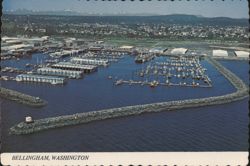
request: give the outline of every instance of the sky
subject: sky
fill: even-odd
[[[115,1],[113,0],[109,1],[93,0],[85,1],[87,0],[3,0],[3,11],[11,10],[24,9],[36,11],[59,11],[68,10],[81,13],[96,14],[100,15],[101,14],[105,15],[114,14],[126,14],[135,15],[139,14],[158,15],[181,14],[186,14],[197,15],[207,17],[220,17],[243,18],[249,18],[248,13],[248,4],[247,0],[207,0],[175,0],[173,1],[169,0],[165,1],[161,0],[161,1],[156,0],[146,1],[135,0],[132,2],[129,0],[124,1],[119,0]]]

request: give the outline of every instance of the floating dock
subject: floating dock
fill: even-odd
[[[62,77],[46,76],[42,75],[26,74],[21,74],[16,76],[16,81],[21,82],[21,81],[24,82],[32,82],[45,83],[49,83],[54,85],[59,84],[64,84],[66,83],[66,79]]]
[[[83,71],[79,71],[65,70],[52,68],[46,67],[45,68],[41,68],[37,69],[37,73],[43,75],[59,76],[61,76],[71,78],[79,79],[83,77]]]
[[[47,103],[47,102],[43,100],[38,97],[32,96],[22,93],[9,89],[0,87],[0,97],[17,102],[23,104],[30,106],[37,107],[41,107],[46,105]]]
[[[72,63],[79,64],[94,65],[103,66],[108,66],[109,63],[108,60],[91,59],[83,58],[73,58],[70,60]]]
[[[61,127],[80,124],[101,120],[115,118],[120,118],[122,117],[139,115],[145,113],[149,113],[165,111],[171,111],[179,109],[191,108],[230,103],[236,101],[241,100],[249,96],[248,92],[249,90],[248,88],[242,80],[230,71],[221,65],[220,63],[213,59],[207,60],[223,75],[224,75],[236,89],[235,92],[219,96],[208,97],[204,98],[192,99],[172,101],[156,103],[123,107],[119,108],[107,109],[104,110],[81,113],[70,115],[61,116],[35,120],[31,123],[22,122],[10,128],[10,134],[28,134],[44,130]]]
[[[135,62],[138,63],[144,63],[149,61],[153,59],[154,59],[155,56],[152,54],[140,54],[142,55],[138,55],[135,59]]]
[[[96,71],[97,71],[97,66],[93,65],[87,65],[75,64],[68,62],[59,62],[61,63],[54,64],[50,67],[52,68],[66,70],[79,71],[83,71],[85,73],[90,73]]]

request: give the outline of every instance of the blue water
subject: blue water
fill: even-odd
[[[23,120],[25,116],[31,115],[33,118],[38,119],[53,116],[70,114],[123,106],[173,100],[204,97],[224,94],[232,92],[235,90],[229,82],[208,63],[202,60],[202,65],[208,69],[207,73],[213,82],[213,88],[171,87],[166,87],[160,86],[156,88],[150,88],[147,86],[132,86],[126,85],[116,86],[112,85],[114,80],[107,79],[108,75],[130,79],[132,72],[142,68],[142,65],[135,64],[132,57],[127,57],[107,68],[99,68],[97,72],[87,75],[82,80],[70,80],[65,86],[54,86],[46,84],[23,83],[11,82],[1,82],[2,86],[13,89],[43,98],[49,102],[47,106],[42,108],[32,108],[19,104],[10,101],[2,100],[2,151],[7,152],[60,151],[244,151],[248,150],[248,99],[224,105],[157,113],[153,114],[146,114],[138,116],[107,120],[80,125],[48,130],[28,135],[15,136],[8,133],[9,128]],[[234,72],[248,84],[248,63],[244,61],[222,61],[220,62]],[[32,62],[36,63],[36,57],[44,57],[37,53],[33,58]],[[6,61],[2,65],[8,65],[11,63],[15,66],[14,62]],[[21,67],[28,62],[20,60]]]

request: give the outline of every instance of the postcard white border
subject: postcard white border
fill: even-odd
[[[64,165],[77,166],[82,165],[86,166],[97,165],[114,165],[112,166],[119,165],[144,165],[142,166],[149,165],[166,165],[170,166],[177,165],[211,165],[228,166],[226,165],[235,166],[242,166],[248,164],[248,152],[113,152],[109,153],[107,152],[101,153],[97,152],[91,153],[86,152],[72,153],[61,153],[56,152],[52,153],[5,153],[1,154],[1,162],[3,165],[20,166],[35,165],[33,166],[59,165],[66,166]],[[85,156],[89,156],[87,160],[82,158],[82,160],[55,160],[51,159],[52,155],[56,156],[77,155]],[[46,156],[46,155],[50,157],[51,160],[22,160],[27,156],[32,156],[30,155],[42,156]],[[20,160],[12,160],[14,156],[19,156],[24,157]]]

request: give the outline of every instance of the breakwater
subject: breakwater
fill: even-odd
[[[0,91],[0,97],[10,100],[15,101],[22,104],[29,105],[27,106],[40,107],[44,106],[48,103],[47,102],[43,100],[38,97],[31,96],[26,94],[22,93],[9,89],[3,88],[1,86]]]
[[[97,111],[61,116],[35,120],[34,123],[26,124],[24,121],[14,126],[10,129],[10,134],[27,134],[43,130],[60,127],[73,125],[86,123],[94,121],[114,118],[118,118],[128,116],[132,116],[141,114],[146,113],[150,113],[164,111],[170,111],[180,109],[190,108],[228,103],[243,99],[248,96],[248,88],[241,79],[240,79],[234,74],[230,71],[221,65],[220,63],[213,59],[208,58],[208,60],[223,76],[227,78],[230,82],[236,89],[236,91],[232,93],[224,95],[211,97],[195,99],[181,100],[165,102],[156,103],[148,104],[143,105],[129,106],[118,108],[108,109]]]

